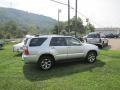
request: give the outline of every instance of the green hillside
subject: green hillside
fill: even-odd
[[[51,29],[53,28],[56,23],[56,20],[46,16],[34,14],[32,13],[30,13],[23,11],[10,8],[4,8],[0,7],[0,25],[6,23],[11,22],[9,21],[13,21],[18,25],[20,26],[18,27],[23,27],[21,28],[25,29],[29,27],[37,27],[37,29],[38,29],[42,32],[46,32]]]

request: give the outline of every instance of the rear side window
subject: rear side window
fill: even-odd
[[[66,44],[67,46],[66,41],[64,37],[54,37],[51,39],[50,46],[66,46]]]
[[[100,34],[95,34],[95,38],[100,38]]]
[[[100,34],[89,34],[87,38],[100,38]]]
[[[29,47],[30,46],[41,46],[47,38],[34,38],[32,39],[31,39]]]
[[[94,34],[90,34],[86,37],[89,38],[94,38]]]

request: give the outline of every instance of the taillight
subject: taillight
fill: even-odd
[[[29,51],[27,47],[25,47],[24,50],[24,55],[29,55]]]

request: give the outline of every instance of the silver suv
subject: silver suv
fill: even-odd
[[[85,59],[88,63],[92,63],[96,61],[96,57],[98,54],[99,49],[98,48],[97,46],[89,44],[81,43],[80,40],[77,39],[73,37],[69,36],[53,35],[43,35],[45,36],[40,36],[29,39],[26,44],[24,48],[24,52],[22,56],[22,57],[26,64],[27,63],[37,63],[42,70],[47,70],[51,68],[56,61],[61,60],[69,59],[70,61],[70,59],[81,58],[85,58]]]
[[[94,44],[100,46],[102,49],[104,46],[108,46],[108,40],[106,39],[104,34],[103,33],[93,32],[91,33],[89,33],[86,39],[86,42],[90,44]]]

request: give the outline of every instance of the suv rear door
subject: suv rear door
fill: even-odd
[[[47,39],[47,37],[40,37],[42,38],[37,37],[39,38],[34,38],[30,39],[29,48],[28,46],[29,52],[31,55],[37,55],[39,51],[41,51],[42,48],[40,47],[44,45],[43,44]],[[28,41],[29,41],[29,40],[28,39]]]
[[[64,37],[52,37],[50,44],[50,53],[53,53],[55,58],[58,60],[61,59],[66,59],[67,57],[67,45],[66,41]]]

